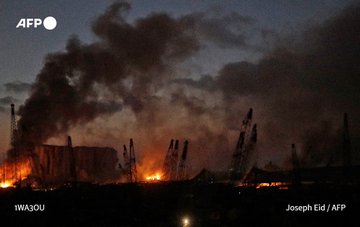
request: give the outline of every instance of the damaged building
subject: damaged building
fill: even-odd
[[[56,186],[64,184],[66,182],[78,182],[105,183],[114,182],[119,178],[120,174],[116,169],[118,161],[117,152],[114,148],[106,147],[72,146],[72,139],[68,135],[67,145],[50,145],[27,142],[21,138],[20,133],[17,128],[17,124],[15,118],[15,108],[13,103],[11,106],[11,149],[8,154],[10,160],[13,164],[14,168],[7,168],[13,172],[5,175],[13,177],[12,182],[17,182],[25,180],[26,184],[41,186]],[[23,166],[22,163],[28,163]]]
[[[37,145],[33,147],[32,156],[32,170],[31,175],[38,179],[40,184],[45,185],[58,185],[68,181],[103,183],[113,182],[117,179],[118,175],[116,172],[115,168],[118,161],[117,152],[115,149],[108,147],[96,147],[78,146],[74,147],[49,145]]]
[[[10,181],[20,183],[24,185],[29,185],[39,187],[59,186],[69,182],[83,182],[103,184],[116,182],[120,178],[120,173],[116,169],[118,161],[117,152],[114,148],[108,147],[101,147],[79,146],[72,147],[70,143],[64,146],[58,145],[46,145],[48,144],[35,145],[27,144],[26,146],[21,145],[16,149],[21,150],[21,155],[13,159],[14,168],[8,168],[12,173],[7,174],[8,177],[12,176]],[[70,136],[69,141],[71,142]]]

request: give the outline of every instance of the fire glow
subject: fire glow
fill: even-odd
[[[6,188],[14,186],[8,181],[4,181],[6,182],[1,182],[0,187],[2,188]]]
[[[0,187],[3,188],[13,187],[18,183],[23,180],[28,179],[27,178],[31,172],[31,165],[30,160],[26,159],[22,159],[15,162],[9,162],[7,161],[2,164],[0,168],[1,174]]]
[[[277,187],[281,190],[287,190],[288,188],[288,184],[284,182],[273,182],[269,183],[261,183],[256,186],[256,189],[258,189],[266,187]]]
[[[162,177],[160,173],[155,173],[157,174],[149,175],[145,178],[147,180],[145,181],[152,182],[161,181],[162,179]]]

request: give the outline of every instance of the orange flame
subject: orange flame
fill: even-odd
[[[143,155],[143,158],[141,162],[137,163],[137,170],[139,178],[143,181],[150,182],[155,182],[164,180],[164,175],[161,170],[163,162],[164,156],[164,152],[161,151],[161,148],[157,148],[157,146],[154,146],[156,147],[146,149]]]
[[[154,181],[158,181],[162,180],[162,174],[158,173],[154,173],[156,174],[149,175],[145,177],[145,180],[149,182]]]
[[[282,190],[287,190],[288,188],[288,187],[287,183],[281,182],[273,182],[269,183],[259,183],[256,187],[257,189],[265,187],[277,187]]]
[[[1,188],[5,188],[12,187],[12,185],[10,181],[3,181],[5,182],[1,182],[0,185]]]
[[[24,158],[17,161],[12,162],[8,161],[6,161],[1,165],[0,170],[0,187],[3,188],[14,187],[17,182],[27,179],[31,172],[31,163],[29,159]]]

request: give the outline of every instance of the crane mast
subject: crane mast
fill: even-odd
[[[242,122],[242,125],[240,131],[238,140],[232,158],[229,170],[230,178],[232,180],[234,180],[240,176],[241,177],[246,171],[246,162],[248,161],[248,157],[250,153],[255,147],[257,140],[257,124],[252,125],[253,110],[251,107]]]
[[[188,143],[190,143],[186,140],[184,143],[183,151],[180,159],[177,178],[179,180],[186,180],[187,176],[187,169],[186,162],[188,150]]]

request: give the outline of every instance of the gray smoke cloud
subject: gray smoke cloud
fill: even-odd
[[[10,104],[15,103],[17,103],[19,100],[11,96],[7,96],[0,98],[0,112],[5,112],[8,108],[9,110]]]
[[[13,82],[9,82],[4,84],[6,91],[11,92],[17,93],[28,92],[30,90],[31,86],[31,84],[29,83],[19,81],[15,81]]]
[[[254,23],[254,19],[246,16],[241,15],[235,12],[233,12],[227,15],[209,15],[208,13],[200,12],[186,16],[186,19],[193,25],[200,36],[203,40],[211,42],[222,48],[231,48],[238,47],[245,48],[251,46],[248,42],[249,37],[248,31]]]
[[[5,96],[7,97],[0,98],[0,105],[8,105],[8,106],[12,103],[18,102],[19,101],[15,98],[11,96]]]

